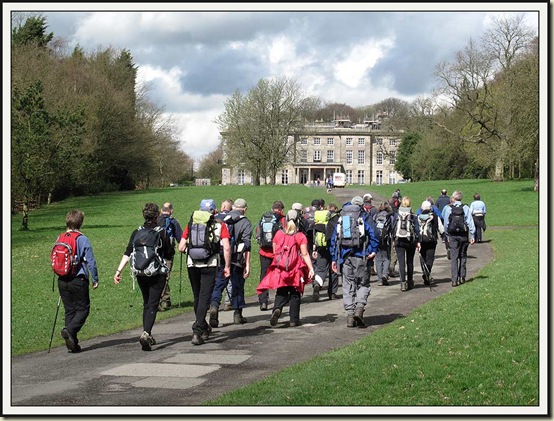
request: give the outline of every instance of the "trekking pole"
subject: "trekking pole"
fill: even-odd
[[[424,275],[426,276],[429,283],[429,287],[431,292],[433,290],[431,285],[433,281],[432,277],[431,276],[430,271],[423,258],[423,257],[420,252],[418,252],[420,259],[420,260]]]
[[[132,300],[130,305],[129,303],[129,309],[132,310],[134,306],[135,301],[138,294],[138,290],[136,290],[135,285],[135,278],[131,273],[132,281],[132,285],[133,285],[132,289],[134,292]]]
[[[179,280],[179,301],[178,306],[180,309],[181,305],[181,300],[182,282],[182,263],[183,257],[182,259],[183,253],[180,253],[180,261]]]
[[[51,336],[48,351],[49,354],[50,352],[52,343],[55,330],[55,328],[59,311],[61,299],[61,294],[58,299],[54,322]]]

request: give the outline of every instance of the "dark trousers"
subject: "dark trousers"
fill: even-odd
[[[475,227],[475,232],[474,236],[475,242],[482,242],[482,235],[483,231],[485,228],[485,217],[481,215],[477,216],[473,216],[473,219]]]
[[[244,273],[244,268],[235,265],[231,265],[231,274],[230,276],[232,288],[231,295],[231,304],[233,309],[237,310],[241,309],[245,307],[244,286],[245,282]]]
[[[328,276],[328,280],[329,279],[327,291],[330,298],[332,294],[336,294],[338,290],[338,275],[332,271],[331,267],[331,263],[332,259],[329,250],[325,248],[319,248],[318,246],[317,252],[318,252],[314,267],[315,276],[318,276],[322,279],[323,283]],[[313,286],[316,281],[312,281]]]
[[[396,252],[398,261],[400,278],[402,283],[403,282],[413,283],[414,259],[416,249],[415,245],[405,245],[399,242],[395,247]]]
[[[193,325],[193,332],[201,335],[208,327],[206,320],[206,315],[208,311],[215,283],[216,274],[218,269],[215,265],[214,267],[188,267],[188,273],[191,286],[193,292],[194,300],[193,305],[196,317],[196,321]]]
[[[437,244],[436,242],[431,242],[427,243],[421,243],[420,255],[421,255],[420,261],[423,274],[426,276],[430,276],[432,268],[434,263]]]
[[[458,281],[462,278],[466,278],[467,251],[469,246],[469,242],[467,236],[453,236],[449,236],[449,241],[451,253],[451,278],[452,282]]]
[[[61,298],[64,305],[65,313],[65,327],[73,336],[78,343],[77,334],[83,326],[89,314],[90,310],[89,280],[81,277],[76,277],[68,280],[58,279],[58,287]]]
[[[260,281],[263,279],[267,272],[267,270],[271,263],[273,259],[274,258],[271,258],[260,255],[260,268],[261,266],[260,275]],[[258,300],[260,304],[264,303],[268,304],[269,300],[269,290],[265,290],[259,294],[258,295]]]
[[[166,260],[166,264],[168,268],[168,272],[166,281],[161,295],[160,302],[161,303],[163,302],[169,304],[171,303],[170,294],[170,287],[169,283],[170,277],[172,272],[173,260]]]
[[[300,309],[301,297],[299,292],[295,288],[291,286],[281,287],[277,288],[276,293],[274,307],[274,311],[277,307],[282,310],[285,305],[289,300],[289,310],[290,322],[296,323],[300,322]]]
[[[216,276],[215,285],[211,297],[211,304],[209,305],[219,308],[222,298],[223,292],[227,287],[230,281],[230,278],[223,277],[224,265],[223,266],[219,266],[217,272]],[[228,288],[227,295],[230,296]]]
[[[159,307],[160,298],[166,282],[166,275],[158,275],[153,277],[137,276],[137,282],[141,290],[143,298],[143,330],[150,334],[154,325]]]

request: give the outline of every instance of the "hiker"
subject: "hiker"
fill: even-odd
[[[58,276],[58,290],[65,309],[65,327],[60,331],[69,352],[74,353],[79,353],[81,349],[77,335],[82,328],[88,317],[90,309],[89,280],[92,280],[92,290],[97,289],[99,281],[97,265],[92,246],[88,238],[79,231],[84,221],[84,213],[76,208],[67,212],[65,220],[66,226],[66,232],[58,237],[58,241],[63,241],[63,236],[73,236],[76,244],[76,250],[74,254],[76,257],[74,265],[67,276]]]
[[[273,251],[273,238],[276,232],[285,227],[284,203],[280,201],[274,201],[272,205],[271,211],[265,212],[261,217],[256,230],[256,239],[259,245],[260,271],[260,282],[264,277],[268,268],[272,261],[274,256]],[[258,300],[261,311],[267,311],[269,303],[269,292],[267,289],[258,294]]]
[[[377,286],[388,286],[389,272],[391,253],[391,231],[393,212],[388,200],[380,204],[374,217],[375,230],[375,234],[379,244],[375,259],[375,263],[378,281]]]
[[[121,281],[121,272],[130,261],[131,271],[136,278],[143,297],[143,312],[142,316],[143,326],[143,332],[140,337],[139,341],[144,351],[149,351],[156,342],[152,335],[152,331],[159,307],[161,295],[165,285],[168,271],[165,260],[171,257],[172,248],[167,232],[157,224],[160,213],[158,205],[154,203],[145,203],[142,212],[144,220],[144,224],[132,232],[128,243],[114,276],[114,282],[117,286]],[[150,263],[149,255],[142,256],[141,252],[147,247],[149,253],[153,253],[155,266],[146,266],[142,262]],[[147,244],[144,246],[138,247],[138,244]]]
[[[169,255],[166,260],[166,264],[168,269],[168,274],[166,279],[166,283],[161,295],[159,307],[159,311],[164,311],[167,309],[171,308],[170,288],[169,281],[172,272],[174,255],[175,255],[175,246],[181,238],[183,233],[182,228],[178,220],[174,218],[173,214],[174,210],[172,202],[167,202],[162,205],[161,213],[158,219],[158,225],[164,228],[169,236],[171,247]]]
[[[362,205],[363,213],[363,217],[369,224],[375,233],[374,217],[377,212],[377,208],[372,203],[373,198],[370,193],[366,193],[363,197],[363,207]],[[367,260],[367,264],[368,270],[371,275],[376,276],[377,274],[374,265],[374,260]]]
[[[312,254],[312,264],[314,267],[314,278],[312,283],[313,291],[312,299],[315,302],[319,301],[321,290],[327,277],[329,276],[328,295],[330,299],[332,295],[331,276],[331,256],[329,251],[330,241],[330,237],[327,231],[327,225],[331,216],[331,212],[327,209],[317,209],[314,215],[314,228],[313,232],[314,238],[314,250]]]
[[[451,276],[452,288],[465,283],[466,277],[467,252],[469,245],[474,244],[475,240],[474,236],[475,230],[473,219],[468,206],[462,203],[463,195],[461,191],[455,190],[451,197],[451,204],[445,207],[443,211],[444,225],[444,229],[448,238],[448,242],[450,246],[451,262]]]
[[[231,255],[230,244],[230,234],[226,224],[215,219],[216,205],[214,199],[203,199],[200,204],[199,210],[194,211],[185,229],[178,248],[180,252],[187,254],[187,270],[194,298],[194,310],[196,319],[192,326],[193,332],[191,343],[195,345],[203,345],[213,330],[206,320],[206,316],[208,311],[218,269],[220,265],[220,247],[223,247],[223,253],[225,264],[222,276],[226,278],[230,276]]]
[[[252,225],[250,221],[245,215],[247,208],[247,201],[241,198],[237,198],[234,202],[232,210],[224,221],[232,233],[231,238],[231,268],[230,277],[232,285],[231,304],[234,310],[233,320],[234,324],[244,324],[248,320],[242,315],[245,304],[245,294],[244,290],[245,280],[250,276]]]
[[[311,281],[314,275],[314,271],[308,249],[306,236],[300,231],[298,226],[300,219],[297,210],[288,210],[286,217],[286,226],[284,230],[276,231],[273,241],[274,258],[265,275],[257,288],[258,294],[267,289],[276,290],[275,300],[270,321],[271,327],[276,325],[285,305],[289,302],[289,327],[297,327],[301,325],[300,316],[300,304],[305,285]]]
[[[447,190],[442,188],[441,193],[441,194],[437,199],[435,203],[436,206],[441,214],[442,215],[443,210],[445,206],[450,204],[450,198],[447,194]]]
[[[225,259],[223,253],[223,247],[220,247],[220,257],[214,289],[212,293],[210,307],[210,313],[214,307],[219,310],[224,289],[226,292],[224,306],[224,310],[231,310],[232,307],[230,299],[232,292],[232,284],[230,278],[223,276],[225,265]],[[232,209],[233,203],[233,199],[225,199],[222,203],[219,213],[215,215],[215,219],[216,219],[222,222]],[[211,327],[217,327],[217,323],[215,326],[210,323]]]
[[[395,270],[397,265],[398,261],[396,250],[394,246],[391,241],[391,254],[389,270],[389,276],[396,278],[400,276],[398,271]],[[388,202],[391,208],[392,214],[393,215],[397,214],[398,210],[399,202],[397,204],[397,200],[393,197],[388,200]]]
[[[421,267],[422,268],[424,285],[430,285],[431,281],[431,271],[434,263],[437,244],[439,238],[443,236],[444,230],[441,218],[435,212],[432,208],[432,203],[428,200],[422,201],[422,203],[420,208],[417,213],[419,225],[420,225],[420,240],[421,246],[419,251]]]
[[[414,286],[413,274],[414,270],[414,259],[416,248],[419,252],[421,246],[419,235],[420,230],[417,217],[413,213],[411,207],[411,199],[406,195],[402,200],[397,212],[392,219],[394,246],[397,256],[399,267],[401,286],[401,291],[406,291],[411,290]]]
[[[363,198],[356,195],[349,204],[344,205],[331,240],[333,252],[332,263],[333,271],[342,275],[343,283],[343,305],[347,315],[347,327],[365,327],[363,316],[370,291],[370,274],[367,270],[367,259],[373,260],[378,250],[378,243],[372,228],[362,217]]]
[[[331,240],[340,216],[340,210],[336,204],[330,203],[327,207],[329,214],[329,219],[327,223],[326,232],[326,237],[329,254],[328,285],[327,291],[329,300],[333,300],[338,299],[337,295],[339,286],[339,275],[332,270],[332,258],[334,251],[332,248]]]
[[[486,207],[485,203],[481,199],[480,194],[476,193],[473,195],[474,201],[469,205],[469,210],[474,222],[475,228],[475,242],[480,243],[482,242],[482,234],[486,229],[485,217],[486,213]]]

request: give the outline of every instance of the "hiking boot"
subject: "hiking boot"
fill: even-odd
[[[365,327],[365,323],[363,319],[364,308],[360,307],[357,307],[356,309],[353,317],[355,321],[357,327]]]
[[[301,326],[301,322],[300,321],[292,322],[293,321],[289,322],[289,327],[297,327]]]
[[[70,333],[68,329],[64,327],[61,332],[61,336],[65,341],[66,346],[69,351],[74,352],[77,346],[74,336]]]
[[[466,281],[464,277],[462,277],[459,281],[459,283],[460,285],[465,283]]]
[[[319,301],[319,295],[321,288],[321,286],[316,282],[315,281],[313,288],[313,301],[315,302]]]
[[[144,330],[139,339],[140,344],[141,344],[143,352],[144,351],[151,351],[152,340],[151,339],[150,335],[145,331]]]
[[[266,302],[262,302],[264,303],[260,303],[260,311],[267,311],[268,309],[268,303]]]
[[[414,281],[412,280],[408,280],[407,283],[407,289],[410,290],[414,288]]]
[[[384,286],[388,286],[390,285],[388,281],[387,277],[383,276],[379,282],[378,281],[378,285]]]
[[[234,324],[238,325],[243,324],[245,324],[247,321],[248,320],[244,317],[243,317],[241,313],[235,310],[234,317]]]
[[[279,308],[277,308],[273,310],[272,315],[270,320],[270,324],[271,326],[275,326],[276,325],[281,314],[281,309]]]
[[[451,253],[449,248],[447,251],[447,259],[450,260],[451,260]]]
[[[73,353],[80,353],[82,350],[80,346],[80,345],[77,344],[75,347],[76,348],[72,351],[70,352]]]
[[[348,328],[352,328],[356,326],[356,321],[353,314],[351,316],[350,313],[347,317],[347,326]]]
[[[459,285],[458,281],[452,281],[452,287],[457,287]]]
[[[377,285],[379,286],[383,286],[383,282],[381,278],[379,281],[378,279]]]
[[[233,308],[231,304],[226,304],[228,303],[224,304],[224,311],[228,311],[233,310]]]
[[[334,293],[333,293],[329,296],[329,300],[334,300],[338,299],[337,295]]]
[[[209,335],[210,335],[212,331],[212,327],[209,325],[207,325],[206,329],[202,332],[201,336],[202,340],[206,341],[207,340],[209,339]]]
[[[201,345],[205,343],[204,339],[202,338],[203,337],[194,332],[191,342],[194,345]]]
[[[421,276],[423,277],[423,281],[424,285],[430,285],[430,281],[428,277],[425,275]]]
[[[162,301],[159,306],[159,310],[162,311],[163,311],[167,310],[171,308],[171,302],[169,301]]]
[[[211,306],[209,312],[209,326],[216,328],[218,327],[218,311],[219,311],[218,307],[214,306]]]
[[[407,291],[408,289],[407,282],[401,282],[401,291]]]

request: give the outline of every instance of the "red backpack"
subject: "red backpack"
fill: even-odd
[[[51,260],[52,268],[55,274],[62,277],[65,276],[74,275],[79,262],[78,263],[77,248],[77,238],[82,234],[77,231],[70,231],[60,234],[57,240],[54,244],[51,251]]]
[[[296,235],[284,234],[282,243],[275,243],[276,246],[274,252],[275,265],[284,271],[288,271],[298,264],[298,261],[300,257],[300,251],[299,246],[296,240]]]

